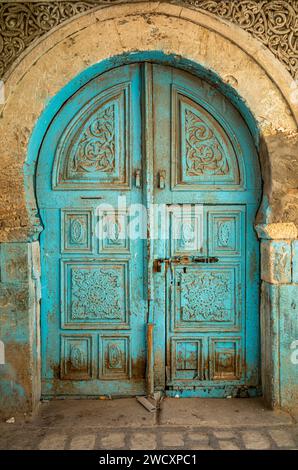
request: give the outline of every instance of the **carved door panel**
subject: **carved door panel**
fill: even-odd
[[[260,185],[257,158],[250,136],[240,116],[226,99],[207,83],[175,69],[153,66],[153,85],[154,167],[155,171],[154,202],[165,205],[168,222],[163,229],[165,236],[156,236],[154,252],[155,262],[155,297],[159,299],[155,304],[156,338],[155,386],[166,389],[168,395],[219,397],[258,393],[259,380],[258,269],[258,246],[253,227],[254,217],[258,206]],[[162,354],[162,344],[165,340],[166,345]],[[163,366],[167,372],[163,376]]]
[[[113,70],[91,81],[70,98],[52,123],[45,137],[40,155],[37,178],[37,191],[44,228],[41,237],[43,285],[42,306],[42,391],[44,396],[59,395],[79,396],[140,394],[144,392],[146,302],[144,292],[143,240],[129,241],[128,230],[131,215],[128,210],[130,203],[142,203],[142,188],[136,187],[134,173],[141,168],[141,139],[140,66],[134,65]],[[117,198],[126,195],[126,205],[121,206]]]

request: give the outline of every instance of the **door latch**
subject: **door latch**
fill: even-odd
[[[219,261],[220,260],[216,257],[207,257],[185,256],[175,256],[177,257],[167,258],[162,258],[154,260],[154,271],[157,272],[161,272],[162,270],[162,266],[164,263],[167,267],[168,266],[172,267],[173,264],[178,265],[186,265],[192,263],[215,263]]]
[[[200,263],[215,263],[219,261],[220,260],[216,257],[194,257],[193,262]]]
[[[165,189],[166,181],[165,183],[166,177],[166,171],[164,170],[160,170],[158,176],[158,185],[159,189]]]
[[[168,265],[170,263],[170,259],[166,258],[162,258],[154,260],[154,272],[160,273],[161,271],[162,273],[162,265],[164,264]]]
[[[137,169],[135,172],[135,184],[136,188],[141,188],[141,170]]]

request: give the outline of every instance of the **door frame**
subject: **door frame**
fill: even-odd
[[[163,65],[168,65],[186,71],[199,78],[206,80],[206,71],[199,65],[184,59],[180,59],[177,64],[176,57],[166,55],[160,52],[156,53],[150,53],[146,52],[131,56],[131,57],[123,56],[123,64],[118,56],[117,61],[117,67],[134,63],[153,63]],[[86,75],[83,81],[81,76],[80,83],[80,87],[75,87],[73,83],[68,84],[67,89],[61,97],[64,103],[68,99],[81,87],[94,78],[109,70],[116,68],[115,65],[116,58],[113,58],[97,65],[97,74],[95,69],[84,71],[82,75]],[[146,180],[152,182],[154,177],[152,165],[153,165],[153,156],[151,147],[145,145],[144,153],[145,161]],[[148,67],[144,67],[144,78],[146,82],[143,106],[152,107],[152,93],[150,93],[150,87],[152,87],[152,79]],[[148,325],[153,325],[153,313],[152,304],[150,297],[150,283],[153,283],[152,272],[153,258],[148,258],[148,275],[149,287],[148,310]],[[153,350],[150,349],[146,359],[151,358],[148,362],[152,366],[147,368],[147,390],[152,393],[154,388],[153,384],[154,380],[153,367]],[[152,126],[146,125],[144,131],[145,142],[150,142],[152,138]],[[153,194],[147,192],[147,203],[153,200]],[[252,123],[252,117],[249,112],[248,122]],[[43,128],[43,136],[48,131],[43,126]],[[152,245],[148,252],[153,254]],[[161,363],[157,356],[157,364]],[[185,396],[189,396],[192,394],[186,393]],[[61,100],[60,105],[58,109],[61,107]],[[164,377],[166,372],[164,371]]]

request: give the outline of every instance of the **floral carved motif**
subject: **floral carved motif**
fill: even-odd
[[[70,350],[70,365],[72,369],[82,369],[86,366],[85,362],[84,355],[80,348],[76,347],[77,346],[72,346]]]
[[[212,129],[190,110],[185,110],[185,129],[187,173],[189,176],[212,175],[225,175],[229,173],[229,166],[223,150],[220,144],[216,138]]]
[[[188,5],[193,8],[208,12],[238,25],[260,41],[282,62],[294,78],[298,78],[298,4],[297,0],[178,0],[174,3]],[[65,21],[79,14],[98,7],[118,3],[130,3],[129,1],[119,0],[88,0],[82,1],[25,2],[4,2],[0,4],[0,78],[6,72],[18,56],[36,39]]]
[[[297,0],[184,0],[185,3],[206,11],[236,24],[249,33],[261,42],[282,62],[293,77],[298,79],[298,4]]]
[[[181,237],[180,244],[181,248],[183,248],[187,246],[193,242],[195,237],[195,230],[194,223],[190,222],[182,222],[181,225]]]
[[[120,301],[120,283],[121,285],[120,273],[115,270],[99,269],[78,269],[72,268],[71,309],[71,315],[73,319],[120,319],[122,316]]]
[[[0,4],[0,75],[1,77],[13,62],[26,48],[30,43],[66,20],[97,6],[95,1],[83,1],[75,2],[69,1],[57,2],[6,2]]]
[[[73,160],[73,171],[78,172],[105,172],[109,173],[114,171],[115,167],[115,139],[114,106],[112,105],[99,111],[95,118],[84,132],[78,144]]]
[[[183,301],[182,318],[185,321],[229,321],[230,312],[227,310],[226,301],[229,297],[231,293],[231,285],[228,273],[210,272],[183,273],[181,281]]]
[[[123,355],[121,350],[119,346],[115,343],[111,343],[108,347],[107,367],[111,369],[118,369],[123,367]]]
[[[231,236],[231,222],[220,222],[218,226],[218,245],[222,247],[226,247],[230,245],[229,244]]]
[[[86,229],[85,220],[81,218],[76,218],[71,221],[71,242],[77,244],[81,244],[85,242],[86,238]]]

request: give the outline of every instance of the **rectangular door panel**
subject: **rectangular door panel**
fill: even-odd
[[[241,313],[242,309],[241,300],[241,267],[240,263],[219,262],[212,264],[196,263],[178,266],[173,268],[173,273],[171,281],[171,310],[170,314],[172,331],[176,332],[190,331],[238,331],[241,327]]]
[[[245,218],[245,207],[240,206],[236,209],[230,207],[232,206],[218,207],[208,209],[208,231],[209,253],[210,256],[221,257],[240,257],[245,254],[244,237],[246,227]]]
[[[61,300],[62,328],[75,328],[84,329],[109,327],[110,328],[129,327],[129,318],[130,300],[131,296],[129,279],[130,267],[128,259],[121,261],[116,259],[102,260],[67,260],[63,259],[61,267],[62,284],[61,286],[62,298]]]
[[[197,391],[206,388],[219,396],[231,387],[236,387],[245,382],[245,347],[246,310],[245,305],[245,258],[241,257],[245,250],[245,240],[243,235],[245,226],[245,206],[220,206],[200,205],[197,209],[194,204],[185,208],[177,206],[169,206],[170,223],[168,248],[169,252],[165,254],[165,303],[168,307],[166,324],[167,344],[167,387],[171,390]],[[181,233],[187,235],[192,245],[185,245],[185,237],[181,237]],[[200,231],[201,243],[193,242]],[[221,228],[220,223],[227,223],[229,228]],[[177,246],[182,246],[181,251],[177,253]]]
[[[237,387],[244,382],[244,376],[242,346],[243,345],[241,337],[237,336],[217,336],[215,337],[197,334],[188,336],[182,335],[171,337],[170,352],[170,361],[167,370],[167,386],[169,390],[178,391],[190,390],[192,391],[209,390],[209,393],[215,392],[220,394],[224,390],[231,390],[231,387]],[[222,390],[215,391],[218,386]]]

